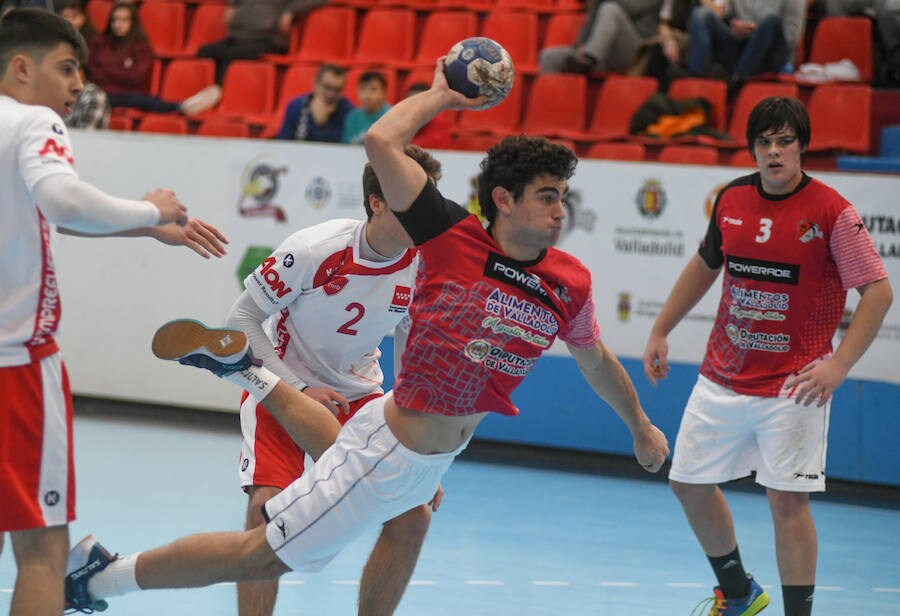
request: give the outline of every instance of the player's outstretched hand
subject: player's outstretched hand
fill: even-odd
[[[331,411],[336,417],[343,413],[347,414],[350,410],[348,399],[333,389],[325,387],[308,387],[303,390],[304,394],[312,398],[323,405]]]
[[[188,221],[187,208],[178,200],[173,191],[166,189],[156,189],[144,195],[143,199],[156,205],[160,212],[159,225],[174,223],[180,225],[186,225]]]
[[[190,218],[185,226],[172,223],[151,228],[151,235],[156,239],[164,244],[188,247],[204,258],[208,259],[212,256],[221,258],[227,253],[223,245],[228,243],[227,237],[215,227],[199,219]]]
[[[450,88],[444,72],[444,63],[446,56],[441,56],[437,61],[432,85],[432,89],[438,90],[445,94],[447,101],[446,108],[455,110],[473,108],[473,109],[482,107],[486,101],[486,96],[481,96],[474,98],[469,98],[462,94]]]
[[[649,472],[654,473],[660,469],[669,454],[669,449],[666,437],[662,432],[652,424],[648,424],[634,439],[634,450],[636,458],[643,468]]]
[[[784,384],[785,389],[798,388],[795,397],[796,404],[806,406],[816,402],[818,407],[824,406],[833,393],[846,377],[848,370],[831,357],[824,359],[817,359],[804,366],[799,372],[789,377]]]
[[[666,378],[669,371],[669,367],[667,362],[668,348],[667,339],[662,336],[651,334],[644,352],[643,361],[644,371],[645,375],[652,385],[657,386],[657,380]]]

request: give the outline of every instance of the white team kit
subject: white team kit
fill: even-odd
[[[338,219],[300,230],[289,237],[245,279],[246,290],[260,309],[273,316],[266,322],[266,331],[277,352],[290,370],[311,387],[332,387],[352,401],[382,392],[383,374],[379,364],[379,343],[406,317],[412,298],[418,261],[415,249],[410,249],[393,259],[379,262],[362,259],[361,249],[366,223],[360,220]],[[279,480],[261,468],[268,465],[283,466],[284,460],[274,458],[288,455],[289,439],[275,444],[264,442],[273,430],[280,433],[278,426],[262,415],[255,400],[249,397],[242,402],[242,430],[241,485],[286,485],[302,472],[302,460],[291,462],[292,468],[271,471]]]
[[[9,443],[0,453],[0,463],[4,467],[3,492],[9,500],[0,510],[0,531],[64,524],[74,518],[74,476],[71,447],[71,407],[66,374],[54,339],[61,313],[51,242],[52,226],[40,211],[33,195],[35,186],[47,177],[59,174],[76,176],[70,140],[63,120],[47,107],[25,105],[5,96],[0,96],[0,262],[4,263],[0,270],[0,387],[8,407],[0,414],[0,439]]]

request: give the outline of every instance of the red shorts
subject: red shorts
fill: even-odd
[[[0,389],[3,393],[5,406],[0,415],[0,475],[2,483],[3,504],[0,508],[0,531],[13,531],[68,524],[75,519],[75,484],[72,433],[73,408],[67,373],[59,352],[26,365],[0,368]]]
[[[290,437],[282,427],[262,405],[244,391],[242,395],[240,408],[242,435],[241,453],[239,463],[239,475],[241,487],[245,489],[250,486],[272,486],[282,490],[303,474],[305,453]],[[341,413],[337,418],[342,426],[363,406],[369,401],[384,394],[375,393],[350,403],[350,413]]]

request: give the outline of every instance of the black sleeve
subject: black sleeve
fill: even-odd
[[[699,255],[710,269],[718,269],[724,264],[724,256],[721,250],[722,239],[721,232],[718,226],[718,207],[722,192],[717,197],[708,226],[707,231],[698,251]]]
[[[458,204],[443,197],[431,181],[426,181],[422,191],[412,204],[409,209],[403,212],[395,212],[396,217],[413,240],[416,245],[421,245],[444,232],[471,215],[468,211]]]

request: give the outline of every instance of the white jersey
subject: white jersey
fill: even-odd
[[[66,174],[76,176],[71,144],[64,122],[54,111],[42,106],[24,105],[9,97],[0,96],[0,264],[0,367],[27,364],[57,350],[52,336],[58,328],[61,311],[50,239],[53,227],[43,216],[33,196],[34,187],[44,178],[57,174]]]
[[[406,316],[411,302],[418,260],[415,250],[409,249],[395,259],[383,262],[368,261],[360,257],[360,245],[366,222],[340,218],[298,231],[289,237],[253,272],[245,279],[245,287],[260,309],[274,317],[268,320],[266,330],[276,350],[291,371],[310,386],[333,388],[352,400],[380,391],[384,376],[378,362],[381,355],[377,345]]]

